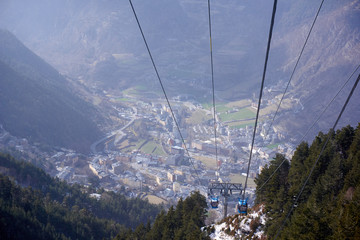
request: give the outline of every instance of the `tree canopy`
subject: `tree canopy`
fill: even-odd
[[[268,216],[265,232],[270,240],[275,236],[286,217],[292,207],[294,208],[279,235],[279,239],[360,239],[360,123],[356,129],[348,126],[336,131],[330,131],[326,134],[320,132],[311,145],[304,142],[298,146],[290,162],[286,159],[279,169],[264,186],[260,188],[284,159],[284,155],[278,155],[264,168],[255,181],[257,185],[257,203],[265,203]],[[306,185],[304,183],[310,171],[328,137],[328,142]],[[303,186],[303,190],[298,202],[294,202]]]
[[[209,239],[205,233],[200,230],[205,224],[205,218],[207,211],[207,205],[205,197],[198,192],[194,192],[184,200],[180,198],[175,209],[172,205],[167,212],[163,211],[157,216],[152,227],[148,224],[147,226],[139,225],[134,231],[128,230],[119,233],[115,239],[120,240],[148,239],[149,240],[156,239],[165,240],[172,239],[176,240],[187,239],[191,240],[196,239]]]
[[[100,200],[89,197],[89,189],[76,184],[70,185],[57,179],[53,179],[42,170],[35,167],[29,163],[16,160],[9,155],[0,154],[0,174],[0,194],[0,239],[100,239],[104,238],[110,239],[123,229],[135,228],[139,225],[154,221],[155,217],[160,212],[160,207],[151,204],[146,201],[137,198],[129,199],[118,193],[102,191]]]

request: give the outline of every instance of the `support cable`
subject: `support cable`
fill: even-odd
[[[312,24],[305,41],[298,58],[294,67],[291,75],[286,87],[279,103],[277,107],[277,109],[269,126],[265,135],[266,137],[270,130],[278,113],[280,106],[284,98],[289,86],[292,79],[297,68],[299,62],[302,56],[304,50],[309,39],[310,35],[317,20],[318,16],[323,4],[324,0],[322,0]]]
[[[197,171],[195,167],[191,157],[187,148],[178,123],[176,119],[169,100],[159,74],[154,61],[150,50],[148,45],[144,34],[139,21],[135,10],[131,0],[129,0],[129,2],[131,6],[133,12],[138,26],[145,44],[149,55],[153,66],[155,71],[161,87],[165,97],[170,110],[176,126],[177,128],[186,152],[195,171],[199,184],[200,186],[201,184],[201,182]]]
[[[210,50],[211,70],[211,74],[212,86],[212,90],[213,110],[213,117],[214,127],[215,147],[216,165],[219,171],[218,157],[217,138],[217,130],[216,113],[215,94],[214,77],[213,64],[213,60],[212,41],[212,33],[211,28],[212,30],[211,23],[211,13],[210,0],[208,0],[208,16],[209,28],[210,46]]]
[[[245,190],[246,190],[249,173],[251,162],[252,155],[256,131],[260,108],[262,95],[264,84],[266,73],[267,65],[269,54],[271,42],[272,34],[274,23],[276,11],[277,4],[277,0],[274,0],[272,15],[270,27],[266,54],[264,67],[261,85],[259,98],[255,123],[254,128],[250,153],[247,171],[243,195],[243,201],[245,198]]]
[[[310,131],[315,125],[326,111],[339,94],[348,83],[351,79],[355,73],[356,73],[360,66],[360,64],[359,64],[356,69],[355,69],[347,80],[342,86],[332,99],[323,110],[319,115],[315,121],[313,123],[307,130],[300,140],[297,145],[299,145],[305,138]],[[285,158],[274,171],[263,184],[262,184],[258,190],[259,191],[263,188],[274,175],[280,168],[282,165],[286,160]]]
[[[278,230],[276,235],[274,239],[276,240],[286,223],[286,221],[290,216],[290,215],[298,201],[303,191],[313,172],[329,140],[331,136],[329,134],[320,152],[320,153],[312,167],[309,174],[306,179],[298,195],[297,196],[295,201],[289,211],[286,217],[281,226]],[[330,131],[334,131],[346,107],[360,79],[360,73],[354,84],[338,116],[333,126]]]

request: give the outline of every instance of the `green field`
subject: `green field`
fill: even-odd
[[[250,106],[250,101],[245,99],[246,100],[242,100],[228,103],[229,104],[226,104],[227,107],[232,108],[236,107],[239,108],[243,108],[245,107]]]
[[[229,104],[218,103],[215,105],[216,111],[216,113],[223,113],[227,111],[232,109],[232,107],[226,106]],[[209,102],[205,103],[202,104],[202,105],[204,109],[211,110],[213,106],[213,104]]]
[[[267,146],[266,147],[270,149],[274,149],[278,147],[279,143],[275,144],[271,144]]]
[[[126,95],[136,95],[137,93],[136,89],[132,88],[129,88],[125,90],[122,92]]]
[[[132,150],[136,150],[147,140],[140,140],[136,142],[134,141],[130,141],[132,140],[128,138],[124,140],[123,140],[120,145],[116,148],[120,149],[125,152],[131,152]]]
[[[220,119],[223,121],[231,121],[245,119],[255,118],[256,116],[256,114],[248,108],[243,108],[239,110],[239,111],[231,113],[221,113],[220,115]]]
[[[211,110],[211,109],[213,106],[213,104],[208,102],[207,103],[203,103],[201,104],[204,109]]]
[[[200,161],[209,169],[216,169],[217,167],[216,163],[216,159],[214,158],[203,156],[193,156],[193,158]]]
[[[232,108],[227,106],[223,104],[219,104],[217,105],[216,106],[216,113],[225,113],[227,111],[231,110]]]
[[[231,128],[243,128],[247,126],[254,126],[254,120],[244,120],[247,119],[251,119],[256,117],[256,111],[250,107],[250,101],[247,99],[226,103],[220,103],[216,104],[216,113],[219,114],[219,117],[222,122],[230,122],[226,124]],[[199,123],[201,120],[201,115],[198,113],[192,115],[192,122]],[[204,109],[211,110],[212,106],[212,102],[207,102],[202,104]],[[240,108],[238,112],[227,113],[227,111],[230,111],[235,108]]]
[[[115,99],[116,101],[127,102],[133,101],[133,100],[129,98],[123,98],[125,97],[121,98],[117,98]]]
[[[164,156],[168,155],[163,151],[161,144],[159,144],[154,141],[150,141],[146,142],[147,140],[142,139],[138,141],[132,141],[128,139],[122,141],[118,149],[121,149],[121,151],[128,152],[130,152],[134,150],[139,150],[144,153],[149,154],[153,154],[159,156]]]
[[[245,128],[247,126],[254,126],[255,122],[255,120],[251,120],[247,121],[242,121],[229,123],[228,126],[231,128]]]
[[[141,140],[137,142],[136,141],[136,146],[133,148],[138,149],[142,146],[140,145],[143,145],[144,144],[146,140]]]
[[[153,141],[149,141],[143,146],[142,146],[140,150],[145,153],[150,154],[152,154],[160,156],[165,156],[166,154],[163,150],[161,145]],[[155,152],[154,150],[155,148]]]
[[[200,124],[210,119],[212,119],[212,116],[207,114],[206,113],[206,112],[202,110],[199,110],[192,112],[190,117],[187,119],[187,123],[192,124]]]
[[[231,182],[238,183],[242,183],[244,187],[246,177],[240,174],[240,173],[238,174],[230,174],[230,176],[229,176],[231,180]],[[249,177],[248,180],[247,187],[251,187],[255,188],[256,186],[255,181],[254,183],[254,179]]]

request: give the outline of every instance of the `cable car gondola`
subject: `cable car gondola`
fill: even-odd
[[[210,204],[213,209],[218,208],[219,202],[219,201],[218,197],[211,197]]]
[[[241,200],[243,199],[239,199],[239,201],[236,208],[237,208],[238,213],[242,214],[247,215],[247,207],[248,209],[247,199]]]

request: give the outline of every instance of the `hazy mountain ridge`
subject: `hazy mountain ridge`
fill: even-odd
[[[358,65],[358,58],[360,55],[360,28],[358,24],[360,17],[359,1],[349,1],[342,6],[336,4],[324,5],[313,30],[293,78],[289,89],[287,98],[294,97],[298,99],[304,107],[303,111],[295,113],[291,110],[290,112],[283,112],[283,117],[278,120],[277,126],[288,132],[292,132],[296,129],[302,129],[302,135],[325,107],[328,104]],[[287,63],[283,63],[283,71],[288,74],[286,82],[289,78],[309,30],[311,25],[310,24],[295,28],[282,38],[277,40],[274,45],[281,45],[286,52],[287,58],[291,60]],[[325,115],[313,130],[313,134],[320,130],[327,131],[335,120],[359,72],[357,72],[327,111]],[[354,116],[358,116],[360,113],[356,103],[360,100],[359,95],[357,90],[351,100],[347,110],[343,116],[340,125],[355,124],[357,120]]]
[[[111,0],[97,1],[54,1],[50,4],[40,0],[30,3],[20,0],[0,2],[0,25],[14,33],[28,46],[63,73],[75,79],[81,79],[86,85],[121,93],[122,89],[136,85],[146,85],[150,90],[159,91],[159,85],[128,1],[115,1]],[[325,1],[286,97],[298,99],[305,108],[297,113],[280,108],[280,116],[275,124],[285,132],[302,131],[314,120],[313,116],[328,103],[345,80],[355,68],[359,54],[359,0],[341,1]],[[160,74],[170,97],[185,93],[188,88],[196,89],[196,98],[200,99],[211,94],[209,36],[207,2],[192,0],[164,1],[165,0],[147,1],[134,0],[133,2]],[[214,63],[215,91],[220,99],[235,100],[250,97],[253,93],[258,94],[263,67],[271,15],[272,3],[264,0],[246,2],[230,1],[223,3],[211,1],[212,17],[212,36]],[[279,1],[276,16],[266,81],[265,86],[280,91],[284,89],[321,1]],[[313,132],[329,129],[329,117],[338,112],[346,96],[344,92],[325,118]],[[354,115],[344,114],[344,122],[354,124],[357,120],[353,121]],[[358,112],[354,103],[349,105],[350,112]]]
[[[39,11],[39,7],[29,6],[29,10],[36,8],[35,14],[21,11],[25,3],[18,1],[8,5],[3,18],[3,25],[13,32],[37,53],[64,73],[73,77],[79,77],[94,81],[104,86],[129,85],[128,80],[157,86],[156,79],[147,53],[128,1],[105,1],[101,4],[92,1],[74,6],[68,2],[55,2],[42,11],[54,13],[45,27],[36,30],[32,33],[23,30],[30,27],[24,19],[37,22],[49,15]],[[209,37],[208,26],[207,5],[199,1],[178,1],[174,2],[162,1],[143,2],[133,1],[153,55],[164,81],[170,80],[167,84],[172,84],[173,80],[184,81],[194,80],[209,89],[210,69]],[[237,67],[246,61],[246,57],[242,56],[240,61],[231,52],[243,51],[242,43],[252,47],[260,43],[265,46],[266,40],[266,32],[261,33],[266,28],[261,26],[269,21],[260,15],[265,12],[270,16],[270,11],[263,10],[258,13],[258,21],[249,21],[251,14],[257,3],[249,3],[245,10],[250,13],[242,16],[244,6],[236,6],[237,2],[233,1],[224,6],[214,3],[213,10],[213,37],[215,65],[215,73],[219,82],[218,87],[223,88],[229,83],[236,81],[246,82],[249,78],[237,76],[238,71]],[[240,33],[241,42],[239,46],[235,41],[242,29],[247,28],[250,23],[254,41],[249,41]],[[24,14],[23,18],[9,23],[9,16],[15,12],[20,12]],[[240,21],[246,21],[247,25],[240,25],[240,32],[237,25]],[[248,65],[240,71],[250,72]],[[234,14],[239,14],[240,18],[231,19]],[[99,74],[107,71],[106,77]],[[41,37],[35,38],[38,31]],[[150,77],[152,82],[148,81],[145,77]],[[229,18],[222,19],[227,13]],[[48,26],[53,23],[53,30]],[[258,71],[262,66],[255,66]],[[250,87],[255,85],[250,80]],[[230,48],[225,46],[230,42]],[[260,56],[265,55],[261,50]]]
[[[10,33],[0,29],[0,62],[1,82],[0,97],[1,101],[0,121],[4,128],[16,136],[28,138],[29,140],[46,144],[70,148],[75,149],[81,152],[88,152],[89,145],[101,135],[101,131],[96,126],[92,120],[96,114],[96,110],[87,103],[72,94],[68,86],[68,82],[54,69],[30,51]]]

